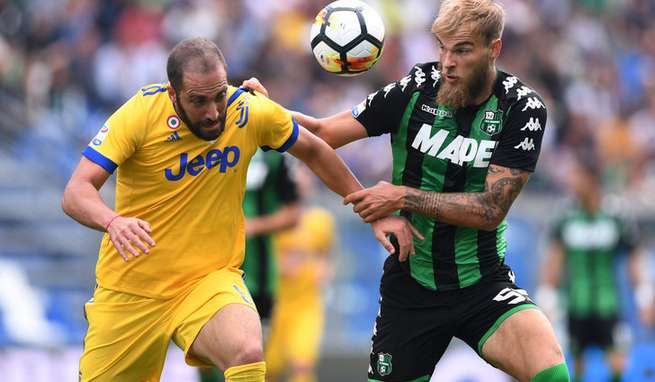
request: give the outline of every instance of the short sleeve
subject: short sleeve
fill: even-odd
[[[352,108],[352,116],[364,126],[369,136],[378,136],[387,133],[391,133],[395,132],[400,124],[402,117],[414,91],[428,80],[427,75],[421,66],[415,65],[408,75],[397,81],[393,82],[371,94],[364,100],[360,103]]]
[[[147,127],[147,113],[141,95],[137,94],[130,99],[111,115],[97,134],[89,143],[83,152],[83,156],[102,167],[110,173],[113,173],[117,167],[130,157],[131,157],[138,147]]]
[[[507,114],[501,137],[491,160],[491,164],[534,172],[539,155],[547,117],[546,107],[542,100],[536,93],[533,93],[523,97],[513,104]]]
[[[292,177],[291,172],[283,155],[280,159],[279,167],[276,172],[275,186],[281,202],[283,204],[288,204],[298,202],[299,198],[298,188],[295,181]]]
[[[257,104],[255,119],[255,126],[256,130],[257,144],[265,151],[273,149],[280,152],[284,152],[290,148],[297,140],[299,132],[299,126],[289,111],[268,98],[260,95],[255,95],[253,98]]]

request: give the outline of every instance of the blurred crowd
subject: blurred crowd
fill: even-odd
[[[328,0],[110,0],[0,0],[0,115],[0,132],[5,142],[28,135],[40,142],[54,142],[50,149],[67,151],[53,154],[64,178],[79,157],[79,151],[112,111],[145,84],[166,81],[165,67],[168,50],[177,42],[189,36],[205,36],[217,42],[226,55],[232,85],[252,76],[260,78],[274,99],[289,108],[321,117],[353,106],[373,90],[405,75],[414,63],[437,59],[436,43],[429,30],[438,8],[438,1],[412,0],[368,0],[383,15],[387,30],[383,58],[372,71],[356,78],[344,78],[325,73],[314,61],[309,45],[309,28],[314,17]],[[655,185],[655,133],[655,15],[654,0],[504,0],[507,18],[500,68],[515,73],[542,94],[549,105],[549,119],[540,167],[532,190],[548,190],[561,184],[568,170],[568,159],[585,152],[601,161],[610,190],[646,205]],[[351,146],[341,151],[365,184],[388,177],[390,161],[370,159],[390,155],[386,139]]]

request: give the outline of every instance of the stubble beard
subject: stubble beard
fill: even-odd
[[[221,128],[214,134],[209,134],[202,129],[202,123],[192,123],[186,112],[182,106],[178,101],[174,101],[175,110],[179,117],[186,125],[193,134],[197,137],[204,140],[208,141],[212,141],[218,138],[222,133],[225,127],[225,123],[226,113],[221,113],[220,117],[219,115]],[[177,98],[179,101],[179,94]]]
[[[460,79],[459,83],[453,84],[443,80],[440,85],[437,96],[437,104],[445,105],[453,109],[458,109],[473,105],[475,101],[480,95],[492,77],[490,60],[481,60],[474,68],[469,80]]]

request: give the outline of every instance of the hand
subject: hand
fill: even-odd
[[[396,186],[384,181],[380,181],[375,186],[352,193],[346,196],[343,201],[344,205],[351,203],[353,204],[353,211],[358,214],[363,218],[365,222],[370,223],[382,218],[390,215],[395,211],[402,208],[403,200],[405,193],[404,187],[400,186]]]
[[[242,82],[241,87],[244,87],[258,92],[261,93],[267,97],[269,97],[268,91],[267,90],[260,82],[257,78],[253,77],[251,77],[251,78]]]
[[[132,246],[135,245],[144,253],[149,253],[149,248],[154,246],[155,242],[149,234],[151,233],[151,227],[149,223],[143,220],[135,218],[129,218],[121,216],[116,216],[109,224],[107,229],[110,239],[122,258],[126,261],[129,259],[126,253],[127,249],[133,256],[137,257],[141,254]]]
[[[405,261],[409,255],[415,255],[414,240],[414,236],[420,240],[424,240],[423,236],[406,218],[398,216],[389,216],[370,223],[376,238],[390,254],[394,254],[395,250],[388,236],[393,234],[398,242],[400,252],[398,255],[401,262]]]

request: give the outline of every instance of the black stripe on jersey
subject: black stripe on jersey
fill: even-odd
[[[406,138],[406,148],[407,154],[402,176],[402,184],[414,188],[420,189],[423,174],[422,169],[424,154],[419,150],[413,147],[412,144],[422,125],[422,123],[415,122],[423,120],[417,115],[424,112],[415,106],[408,122]],[[404,210],[400,214],[411,221],[412,217],[412,213]],[[425,95],[421,94],[414,105],[425,102]],[[405,270],[409,271],[410,262],[406,261],[400,263]],[[430,123],[434,123],[434,117]]]
[[[440,223],[436,223],[433,232],[432,240],[433,258],[433,267],[435,278],[435,284],[439,290],[439,284],[454,285],[459,285],[459,280],[456,262],[455,247],[455,237],[457,226]],[[444,180],[444,186],[442,192],[464,192],[466,177],[466,165],[462,166],[449,162],[447,168]],[[477,107],[469,107],[456,110],[455,117],[458,128],[457,134],[465,137],[469,136],[471,125],[475,117],[477,111]]]
[[[497,229],[492,231],[478,230],[477,245],[478,247],[477,254],[481,277],[484,277],[488,275],[494,274],[496,269],[501,265],[498,257],[488,256],[483,256],[483,254],[488,254],[497,253]]]
[[[270,262],[271,260],[267,250],[266,235],[260,235],[254,238],[257,247],[256,251],[257,255],[257,282],[258,290],[252,292],[253,296],[267,296],[269,283],[268,277],[270,269]],[[256,193],[256,216],[260,216],[264,214],[266,210],[265,207],[265,192],[259,189]]]
[[[477,254],[481,277],[492,274],[500,265],[500,260],[496,257],[487,256],[484,262],[484,254],[497,253],[497,240],[498,234],[497,229],[491,231],[478,230],[478,234],[477,243],[478,247]],[[505,90],[502,82],[508,77],[499,74],[493,90],[493,95],[495,95],[498,100],[498,104],[497,108],[503,112],[503,121],[506,121],[506,114],[509,110],[508,103],[508,97],[505,96]]]

